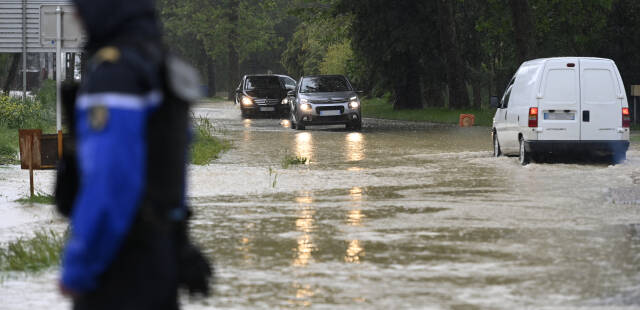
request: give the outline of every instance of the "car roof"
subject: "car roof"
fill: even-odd
[[[300,78],[304,78],[321,77],[339,77],[346,78],[346,76],[342,75],[307,75],[309,76],[304,76]]]

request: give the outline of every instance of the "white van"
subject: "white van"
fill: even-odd
[[[519,155],[520,162],[524,165],[540,157],[562,153],[569,153],[580,155],[588,153],[609,158],[614,164],[626,159],[626,152],[629,146],[630,126],[630,115],[624,85],[614,61],[608,59],[575,57],[539,59],[523,63],[508,85],[501,101],[496,97],[491,98],[491,104],[498,109],[494,118],[492,134],[494,149],[494,156],[507,155]]]

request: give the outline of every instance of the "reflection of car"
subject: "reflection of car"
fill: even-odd
[[[508,85],[501,102],[496,97],[492,97],[492,105],[498,108],[494,118],[493,135],[494,151],[495,157],[504,154],[520,155],[520,161],[523,165],[538,157],[568,153],[578,155],[591,154],[608,156],[614,163],[624,160],[629,145],[630,125],[630,114],[623,82],[615,63],[609,59],[568,57],[532,60],[523,64]]]
[[[283,100],[286,96],[288,89],[294,89],[296,85],[290,86],[286,83],[296,82],[289,77],[280,75],[245,75],[242,79],[240,84],[236,90],[236,96],[235,101],[240,107],[243,119],[252,116],[280,116],[287,115],[289,111],[289,105],[284,103]]]
[[[290,105],[290,115],[291,127],[302,130],[308,125],[322,125],[345,124],[348,129],[353,129],[357,130],[361,129],[361,112],[360,101],[352,86],[346,77],[339,75],[324,75],[322,76],[310,76],[302,77],[297,87],[294,91],[290,91],[286,100]]]

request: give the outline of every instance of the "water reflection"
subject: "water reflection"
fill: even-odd
[[[314,216],[316,212],[313,206],[313,198],[311,194],[307,192],[302,196],[296,198],[296,202],[298,203],[300,209],[298,213],[298,217],[295,222],[296,230],[303,233],[297,240],[297,248],[295,249],[296,257],[294,260],[293,265],[297,267],[303,267],[308,265],[313,259],[312,255],[315,248],[311,234],[314,230],[314,225],[315,223]]]
[[[362,205],[363,191],[361,187],[354,187],[349,190],[349,194],[351,202],[351,208],[348,212],[347,217],[347,223],[351,226],[359,227],[363,225],[362,223],[365,216],[362,211]],[[344,259],[348,263],[360,263],[362,257],[365,256],[365,250],[363,246],[359,240],[351,240],[348,245]]]
[[[311,133],[305,132],[296,134],[295,143],[297,156],[306,158],[311,161],[313,154],[313,138]]]
[[[291,126],[291,124],[289,120],[283,119],[282,121],[281,119],[280,125],[285,128],[290,128]]]
[[[243,133],[244,135],[243,140],[246,141],[250,141],[252,137],[252,135],[251,130],[244,130]],[[252,120],[250,119],[244,119],[243,121],[243,125],[245,129],[250,129],[252,126]]]
[[[364,134],[355,132],[354,133],[350,133],[346,135],[346,149],[345,147],[346,155],[346,159],[349,161],[362,161],[365,157],[365,147]]]
[[[304,307],[306,308],[312,306],[311,298],[316,294],[312,289],[311,285],[307,284],[294,283],[293,288],[295,291],[295,300],[289,300],[289,303],[298,307]]]

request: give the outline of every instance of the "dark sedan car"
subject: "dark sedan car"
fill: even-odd
[[[288,85],[294,80],[289,77],[280,75],[245,75],[242,79],[236,91],[236,104],[239,104],[243,118],[247,118],[253,116],[286,116],[289,112],[289,105],[282,102],[286,96],[288,91],[294,88],[295,86]]]
[[[346,77],[339,75],[323,75],[321,76],[310,76],[302,77],[297,87],[294,91],[290,91],[286,100],[290,106],[290,117],[291,127],[300,130],[304,130],[307,125],[324,125],[345,124],[347,129],[360,130],[362,125],[360,101],[356,92]]]

